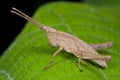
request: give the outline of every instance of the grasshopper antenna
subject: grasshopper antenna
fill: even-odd
[[[10,11],[11,12],[27,20],[38,26],[42,29],[44,28],[44,25],[41,24],[32,18],[27,15],[21,11],[13,7],[12,8]]]

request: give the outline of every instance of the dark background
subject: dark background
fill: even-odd
[[[3,52],[7,49],[10,44],[20,32],[24,26],[26,21],[26,20],[23,19],[19,17],[14,15],[15,14],[10,13],[10,11],[11,7],[15,7],[23,11],[30,16],[32,16],[34,11],[40,6],[41,6],[49,2],[55,1],[53,0],[0,0],[0,55],[4,53]],[[60,1],[70,1],[79,2],[83,0],[57,0]]]

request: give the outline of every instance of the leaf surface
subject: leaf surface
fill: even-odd
[[[120,75],[120,66],[119,68],[120,62],[120,48],[119,50],[120,44],[120,37],[119,39],[120,33],[120,5],[119,7],[120,1],[118,0],[113,0],[117,2],[111,4],[112,0],[111,0],[110,4],[104,3],[104,1],[102,2],[98,5],[99,2],[93,3],[97,5],[95,5],[91,4],[96,0],[85,0],[85,2],[84,3],[62,2],[53,2],[45,5],[39,8],[38,9],[35,13],[34,18],[35,19],[41,23],[62,31],[72,34],[90,44],[91,43],[101,43],[109,41],[113,41],[114,43],[113,47],[108,49],[105,49],[98,51],[101,55],[110,55],[112,56],[112,60],[108,63],[108,68],[104,69],[101,68],[89,62],[83,61],[81,61],[81,65],[83,70],[83,72],[79,72],[79,70],[77,66],[77,58],[74,56],[64,51],[61,52],[55,57],[54,62],[55,64],[48,69],[47,70],[43,70],[44,67],[48,64],[50,59],[52,55],[57,49],[58,48],[52,48],[48,45],[49,43],[47,38],[43,32],[37,27],[33,24],[29,22],[28,22],[23,30],[10,46],[4,53],[1,57],[0,60],[0,80],[119,80],[120,78],[119,73]]]

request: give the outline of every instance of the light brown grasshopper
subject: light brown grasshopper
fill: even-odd
[[[110,60],[111,58],[111,56],[103,56],[99,54],[97,54],[99,53],[95,51],[98,50],[105,48],[108,48],[112,46],[112,42],[109,42],[101,44],[88,44],[82,40],[70,34],[60,31],[57,30],[52,28],[39,23],[40,22],[38,22],[24,13],[19,10],[15,8],[12,8],[11,12],[20,16],[23,18],[24,18],[29,21],[36,25],[45,32],[52,46],[57,47],[59,47],[59,49],[55,52],[54,53],[52,56],[52,59],[51,57],[50,62],[47,67],[48,67],[52,64],[53,60],[53,59],[60,51],[64,49],[65,51],[74,55],[78,58],[78,66],[81,72],[82,70],[82,69],[80,65],[81,58],[82,59],[89,59],[94,62],[98,64],[99,66],[103,67],[107,67],[107,66],[106,62]]]

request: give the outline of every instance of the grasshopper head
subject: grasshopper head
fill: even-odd
[[[53,33],[51,32],[56,32],[56,30],[52,28],[47,26],[46,28],[45,26],[42,28],[43,32],[44,30],[46,34]]]

